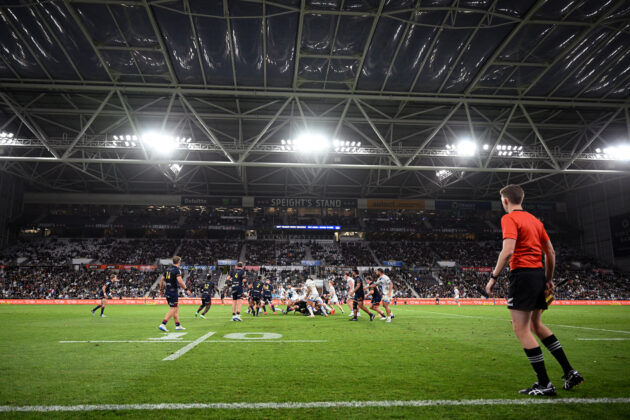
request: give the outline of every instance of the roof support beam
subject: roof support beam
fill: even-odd
[[[235,162],[234,158],[230,155],[216,136],[201,117],[197,113],[185,97],[180,93],[180,98],[182,103],[188,108],[195,118],[199,126],[213,143],[218,146],[225,155],[229,160],[231,162]]]
[[[98,116],[102,110],[109,101],[113,95],[114,91],[112,89],[108,94],[101,104],[99,106],[92,116],[83,127],[69,146],[66,150],[62,157],[65,158],[69,156],[72,150],[77,143],[83,136],[87,130]]]
[[[540,133],[538,129],[523,105],[519,105],[524,115],[531,126],[536,136],[543,146],[553,164],[556,169],[559,169],[560,167],[557,161],[554,157],[551,151]]]
[[[4,92],[0,91],[0,97],[7,105],[10,109],[20,120],[37,138],[55,158],[59,158],[60,156],[48,143],[45,137],[44,133],[41,132],[35,123],[29,120],[26,115],[24,115],[15,107],[10,99]]]
[[[288,104],[291,102],[292,98],[288,98],[281,107],[276,113],[273,117],[264,127],[261,131],[251,143],[247,148],[245,152],[239,158],[238,162],[243,162],[250,152],[258,143],[261,139],[282,113]]]
[[[458,103],[449,113],[439,125],[435,128],[418,148],[416,152],[411,156],[405,164],[405,166],[409,166],[416,157],[431,141],[435,137],[448,121],[452,116],[460,107],[461,103]]]
[[[361,112],[368,123],[383,145],[387,150],[398,167],[402,165],[400,161],[389,145],[386,140],[381,134],[378,129],[374,124],[361,105],[358,100],[355,99],[355,103],[358,108]]]
[[[379,170],[408,171],[425,171],[434,172],[440,169],[470,172],[491,172],[520,174],[525,173],[541,174],[552,173],[563,173],[568,175],[583,174],[596,174],[605,175],[616,174],[630,176],[630,169],[568,169],[521,167],[506,167],[486,168],[466,166],[433,165],[427,166],[420,165],[416,166],[397,166],[389,164],[350,164],[338,163],[324,164],[312,162],[271,162],[249,161],[241,162],[198,160],[198,161],[174,159],[170,160],[118,159],[90,157],[91,158],[59,158],[31,156],[0,156],[0,161],[53,163],[57,162],[61,163],[112,164],[141,165],[179,164],[188,166],[227,167],[235,167],[239,166],[273,168],[317,168],[363,170],[367,171],[373,169]]]
[[[563,168],[565,169],[569,168],[586,149],[590,146],[609,125],[611,123],[614,121],[622,110],[622,108],[618,108],[617,110],[606,122],[580,149],[574,156],[571,160],[566,163]]]

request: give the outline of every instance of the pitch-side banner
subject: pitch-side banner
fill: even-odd
[[[100,303],[100,299],[0,299],[0,304],[37,304],[60,305],[74,305],[78,304],[87,305],[94,305]],[[606,306],[630,306],[630,300],[593,300],[589,301],[581,300],[555,300],[551,306],[551,310],[554,306],[573,305]],[[121,299],[109,299],[107,303],[117,305],[139,305],[143,304],[154,305],[167,305],[166,299],[160,298],[153,299],[133,298],[125,298]],[[486,306],[501,305],[506,305],[506,299],[485,299],[463,298],[458,301],[463,305],[482,305]],[[393,304],[397,306],[408,305],[436,305],[435,299],[395,298]],[[201,300],[198,298],[183,298],[179,297],[179,303],[183,305],[200,305]],[[455,305],[458,303],[452,298],[439,298],[440,305]],[[219,299],[212,299],[213,304],[222,304],[232,305],[232,299],[224,299],[223,302]],[[275,304],[280,303],[278,299],[274,299]]]
[[[254,201],[255,207],[271,207],[294,208],[357,208],[357,199],[323,199],[301,198],[265,198],[255,197]]]

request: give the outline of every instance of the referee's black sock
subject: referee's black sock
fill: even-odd
[[[524,349],[529,361],[536,373],[538,378],[538,383],[542,386],[546,386],[550,382],[544,363],[544,358],[540,347],[529,349]]]
[[[542,342],[560,364],[563,370],[565,375],[573,369],[566,356],[560,343],[557,339],[554,334],[553,334],[548,337],[542,340]]]
[[[100,313],[102,316],[105,308],[101,306],[101,311]]]

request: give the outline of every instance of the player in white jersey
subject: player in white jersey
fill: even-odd
[[[307,299],[308,310],[310,314],[310,317],[315,317],[314,313],[317,304],[321,309],[323,314],[327,317],[328,313],[331,309],[323,301],[320,296],[316,286],[315,281],[309,278],[305,283],[305,295]]]
[[[350,272],[344,274],[344,277],[346,281],[346,287],[347,291],[346,296],[346,302],[349,307],[350,317],[354,316],[353,315],[353,300],[351,294],[355,287],[354,280]],[[360,313],[358,313],[358,316],[360,316]]]
[[[333,282],[332,280],[329,281],[328,292],[328,299],[331,306],[336,305],[341,311],[343,315],[345,313],[340,303],[334,287]]]
[[[384,272],[382,268],[378,268],[377,271],[378,279],[375,283],[380,286],[382,291],[382,303],[385,308],[387,313],[386,322],[391,322],[391,319],[395,317],[392,313],[390,306],[392,301],[393,293],[393,284],[391,280]]]
[[[454,295],[455,301],[457,304],[459,308],[461,305],[459,301],[460,295],[460,293],[457,287],[455,287],[454,290]]]

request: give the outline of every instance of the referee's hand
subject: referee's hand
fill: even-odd
[[[490,278],[485,288],[486,294],[487,292],[488,296],[491,296],[492,294],[493,289],[496,282],[496,279],[492,278]]]

